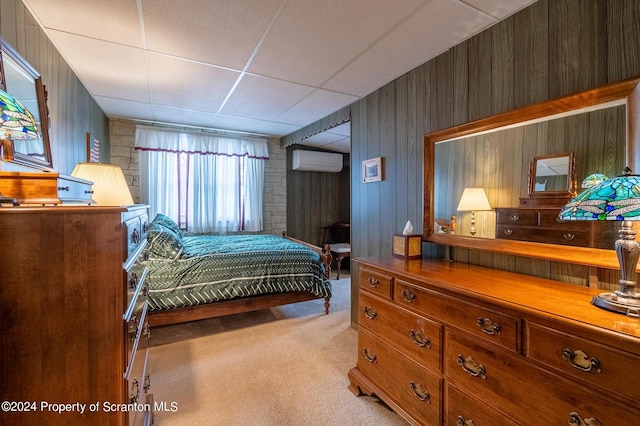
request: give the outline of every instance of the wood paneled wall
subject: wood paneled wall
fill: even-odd
[[[389,255],[391,251],[391,235],[402,230],[407,220],[411,220],[418,234],[422,232],[422,212],[423,134],[546,100],[567,95],[631,77],[640,75],[640,2],[633,0],[540,0],[529,7],[458,45],[352,105],[352,191],[352,253],[355,258],[372,255]],[[525,258],[468,252],[456,253],[458,260],[584,284],[594,271],[568,264],[559,265]],[[385,158],[385,181],[363,185],[359,166],[363,160],[379,156]],[[443,248],[424,243],[425,255],[435,257],[442,256]],[[598,270],[598,279],[611,282],[616,279],[615,272]],[[352,303],[356,303],[357,275],[352,271]],[[357,309],[352,309],[354,323]]]
[[[57,172],[69,174],[78,162],[86,161],[86,132],[90,133],[92,138],[97,139],[101,142],[101,152],[109,153],[109,143],[108,120],[86,89],[20,0],[1,0],[0,5],[0,35],[8,43],[41,74],[42,80],[48,91],[48,104],[50,115],[50,133],[53,167]],[[108,160],[108,156],[102,160]]]

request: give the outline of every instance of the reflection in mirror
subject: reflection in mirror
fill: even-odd
[[[566,153],[538,156],[534,158],[531,164],[531,168],[529,186],[529,196],[535,196],[553,194],[572,196],[574,195],[575,182],[574,169],[574,153]]]
[[[52,167],[48,130],[48,122],[45,92],[39,74],[14,51],[4,40],[0,39],[0,55],[2,75],[2,82],[4,90],[23,103],[35,118],[41,138],[35,140],[19,141],[13,142],[14,162],[42,169],[48,169]]]
[[[535,197],[522,197],[528,193],[527,176],[528,164],[532,158],[552,152],[574,152],[576,175],[580,182],[591,173],[604,173],[610,176],[617,175],[621,165],[627,165],[633,170],[640,170],[640,78],[632,78],[575,94],[425,134],[424,139],[424,197],[423,240],[447,247],[454,247],[592,266],[610,268],[619,268],[614,250],[593,248],[576,241],[571,245],[543,242],[534,242],[509,239],[476,238],[434,232],[436,218],[449,217],[454,208],[453,204],[467,185],[484,187],[493,208],[519,208],[523,200],[539,200]],[[483,230],[489,234],[496,231],[494,226]],[[601,140],[599,145],[591,142]],[[550,219],[558,218],[556,213]]]
[[[458,235],[468,235],[469,219],[464,212],[455,212],[456,205],[465,187],[484,187],[491,206],[500,208],[519,207],[530,192],[529,173],[531,158],[550,158],[549,152],[575,152],[575,170],[580,181],[597,170],[613,177],[624,166],[625,144],[625,105],[612,107],[524,125],[434,144],[434,217],[439,218],[457,215]],[[477,237],[495,238],[496,218],[495,211],[477,212]],[[569,194],[569,183],[565,176],[561,193]],[[570,163],[572,154],[564,153],[564,163]],[[547,190],[551,189],[552,179],[547,175]],[[539,195],[549,195],[539,190],[533,190]]]

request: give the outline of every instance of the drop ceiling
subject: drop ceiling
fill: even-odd
[[[475,34],[534,2],[528,0],[150,0],[22,0],[73,70],[108,117],[217,129],[277,137],[285,136],[358,100]],[[342,152],[349,151],[349,124],[308,139],[305,143]]]

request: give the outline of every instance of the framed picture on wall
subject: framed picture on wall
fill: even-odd
[[[362,162],[362,170],[363,182],[366,183],[372,182],[381,181],[383,172],[382,169],[382,157],[377,157],[375,158],[369,159]]]

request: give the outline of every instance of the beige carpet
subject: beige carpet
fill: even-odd
[[[152,376],[152,390],[155,400],[166,402],[169,408],[173,402],[176,411],[156,412],[156,425],[254,425],[267,426],[298,425],[302,426],[327,425],[407,425],[378,399],[364,396],[357,397],[348,390],[347,371],[355,365],[357,356],[357,332],[350,327],[349,276],[333,282],[334,295],[330,315],[323,315],[323,301],[315,300],[262,311],[153,329],[149,359]]]

